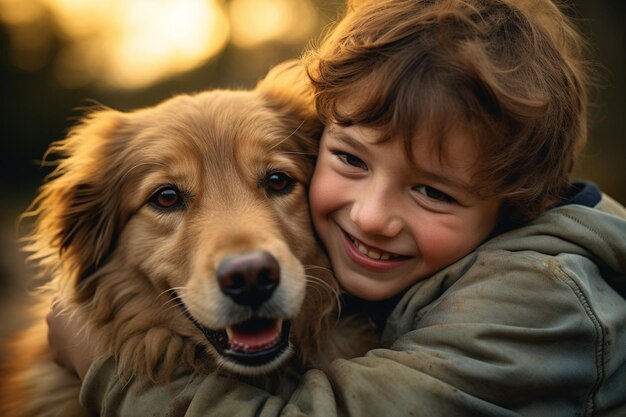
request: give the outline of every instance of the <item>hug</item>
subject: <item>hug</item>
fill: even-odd
[[[344,16],[318,46],[297,59],[277,66],[251,91],[217,90],[175,97],[156,106],[125,113],[103,108],[91,112],[64,140],[51,146],[60,163],[27,212],[36,222],[27,247],[51,282],[38,310],[43,325],[16,341],[16,360],[2,387],[2,416],[113,416],[626,416],[626,299],[622,290],[626,279],[626,209],[591,182],[572,179],[573,166],[587,139],[589,70],[580,33],[559,5],[549,0],[362,0],[349,3]],[[49,314],[50,345],[42,317]]]

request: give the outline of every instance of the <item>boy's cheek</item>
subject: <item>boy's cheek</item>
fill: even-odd
[[[310,193],[310,207],[311,215],[314,221],[315,226],[319,228],[319,222],[326,219],[332,212],[336,210],[336,204],[333,197],[332,193],[319,192],[315,192],[314,191]]]
[[[332,175],[329,175],[328,169],[323,167],[318,166],[314,173],[309,191],[309,199],[311,210],[313,215],[326,214],[334,209],[339,204],[342,194],[341,192],[340,181]]]
[[[432,221],[430,225],[425,226],[425,230],[422,228],[420,251],[425,263],[436,269],[439,269],[461,258],[470,252],[477,244],[478,237],[461,227],[454,227]]]

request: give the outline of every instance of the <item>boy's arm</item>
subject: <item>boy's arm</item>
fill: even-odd
[[[304,375],[296,392],[287,400],[256,387],[216,373],[194,379],[189,376],[175,382],[175,386],[149,385],[137,389],[134,382],[121,381],[115,374],[115,365],[111,359],[96,362],[89,371],[81,392],[81,401],[87,408],[98,411],[102,417],[147,415],[156,416],[217,417],[246,416],[314,416],[325,417],[353,415],[358,416],[435,416],[474,415],[513,416],[517,414],[462,392],[453,386],[423,372],[407,369],[403,363],[390,358],[365,357],[349,361],[339,360],[331,366],[332,370],[326,374],[319,370],[310,370]]]
[[[293,395],[282,398],[245,383],[214,374],[202,378],[182,403],[188,405],[185,416],[345,416],[430,416],[479,415],[494,416],[531,415],[570,416],[593,410],[603,378],[626,379],[626,351],[626,339],[617,337],[626,324],[626,303],[600,279],[587,280],[574,274],[581,265],[557,264],[552,257],[537,260],[525,252],[486,251],[466,262],[444,271],[415,286],[400,303],[388,321],[385,335],[390,348],[373,350],[363,357],[333,362],[327,371],[311,370],[303,376]],[[83,389],[83,402],[102,411],[102,416],[146,414],[148,410],[165,417],[169,401],[161,399],[158,409],[138,408],[142,394],[115,380],[108,365],[100,363],[91,369]],[[152,387],[154,400],[142,401],[146,408],[155,405],[166,388]],[[601,400],[613,404],[618,400],[603,394]],[[574,257],[574,264],[585,261]],[[583,268],[595,268],[591,262]]]

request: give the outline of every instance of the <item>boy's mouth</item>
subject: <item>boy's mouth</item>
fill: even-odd
[[[347,238],[360,253],[369,258],[375,260],[383,260],[381,261],[404,259],[409,257],[402,255],[383,251],[380,249],[369,246],[360,241],[351,235],[345,232]]]

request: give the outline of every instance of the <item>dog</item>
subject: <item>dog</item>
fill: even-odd
[[[47,344],[44,318],[54,299],[63,300],[60,309],[82,324],[83,336],[94,340],[99,354],[115,356],[121,378],[141,377],[157,383],[168,380],[179,366],[204,373],[219,369],[242,375],[267,374],[282,366],[294,350],[301,365],[321,367],[335,356],[354,356],[365,350],[346,353],[355,345],[355,335],[342,329],[344,344],[328,336],[337,319],[339,290],[312,229],[307,202],[307,189],[323,127],[316,117],[311,90],[299,64],[291,62],[277,66],[252,90],[214,90],[191,95],[178,95],[156,106],[125,113],[106,108],[91,111],[62,141],[52,144],[48,152],[58,156],[56,168],[42,187],[26,215],[33,219],[33,229],[25,248],[50,281],[35,314],[37,322],[14,342],[2,383],[0,415],[13,417],[89,415],[78,403],[79,379],[53,362]]]

